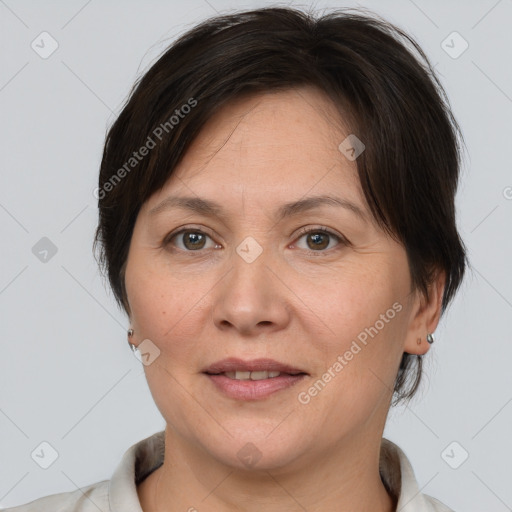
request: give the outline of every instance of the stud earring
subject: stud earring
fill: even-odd
[[[426,339],[429,344],[430,344],[434,343],[434,339],[433,335],[429,333],[428,335],[427,333]]]
[[[128,343],[132,351],[135,352],[137,349],[137,347],[133,344],[130,342],[130,338],[132,338],[134,334],[134,330],[130,328],[127,332],[128,339]]]

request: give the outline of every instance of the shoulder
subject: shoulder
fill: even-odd
[[[38,512],[42,511],[63,512],[98,512],[98,510],[109,510],[108,496],[109,494],[109,481],[105,480],[74,491],[55,494],[43,497],[22,505],[2,510],[2,512]]]
[[[161,431],[140,441],[129,448],[123,455],[110,480],[104,480],[73,491],[50,495],[19,506],[7,509],[0,509],[0,512],[105,512],[115,512],[140,511],[140,504],[137,489],[137,485],[163,463],[165,443],[165,431]]]
[[[404,512],[452,512],[454,511],[438,500],[428,495],[422,493],[417,481],[411,464],[405,453],[395,444],[383,437],[381,447],[380,465],[381,477],[384,484],[388,490],[397,500],[397,510]]]
[[[455,512],[450,508],[448,507],[438,500],[437,499],[427,495],[423,494],[423,497],[425,502],[429,508],[426,509],[430,512]]]

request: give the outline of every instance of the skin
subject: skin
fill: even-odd
[[[223,107],[205,126],[165,186],[144,204],[137,218],[129,251],[125,277],[134,345],[148,338],[161,352],[144,370],[151,393],[166,422],[166,454],[164,464],[138,485],[138,495],[144,512],[205,511],[393,511],[396,506],[380,480],[378,467],[381,438],[402,353],[424,354],[430,348],[424,337],[438,325],[444,280],[442,273],[430,289],[430,302],[412,288],[405,249],[382,231],[372,219],[356,173],[356,162],[347,159],[337,147],[351,131],[342,128],[333,105],[320,91],[306,87],[246,97]],[[224,396],[201,371],[212,363],[229,356],[245,359],[269,357],[309,373],[301,382],[259,401],[242,401]],[[359,334],[378,320],[396,302],[403,307],[308,404],[299,403],[298,394],[307,391],[349,348]],[[354,203],[364,213],[364,220],[348,209],[327,204],[278,221],[274,212],[284,203],[315,195],[332,195]],[[150,215],[150,211],[170,195],[201,197],[220,203],[223,216],[214,217],[175,207]],[[237,253],[236,248],[250,235],[264,251],[250,264]],[[236,454],[248,443],[253,443],[262,458],[249,468]],[[198,243],[185,235],[169,236],[184,228],[207,235]],[[317,233],[323,226],[341,238]],[[313,230],[308,234],[299,234],[302,227]],[[320,235],[320,248],[312,242]]]

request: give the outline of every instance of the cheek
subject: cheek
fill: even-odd
[[[370,416],[373,409],[384,404],[393,386],[403,348],[403,339],[408,316],[406,299],[408,281],[394,264],[375,259],[372,265],[368,256],[365,266],[352,265],[323,276],[318,273],[308,286],[303,286],[305,281],[297,281],[297,288],[293,289],[316,314],[316,329],[309,328],[310,342],[314,350],[313,354],[319,357],[318,373],[310,384],[314,387],[304,391],[312,397],[312,408],[318,407],[318,415],[327,405],[335,425],[344,421],[348,410],[359,422]]]
[[[199,332],[206,324],[210,315],[211,306],[208,302],[208,293],[215,281],[206,275],[192,275],[188,273],[177,273],[147,257],[135,257],[127,263],[126,285],[132,316],[132,325],[138,335],[138,339],[147,338],[153,341],[162,351],[162,356],[167,356],[175,362],[179,359],[186,359],[186,352],[192,352],[200,340]]]
[[[305,279],[303,275],[295,280],[293,290],[303,303],[315,313],[316,327],[323,333],[322,342],[334,349],[343,349],[345,345],[358,338],[364,341],[365,333],[376,324],[377,330],[394,335],[398,332],[401,314],[404,308],[403,301],[406,291],[400,276],[396,276],[391,265],[376,258],[368,257],[361,263],[335,268],[318,269],[315,274]],[[303,304],[302,309],[307,312]]]

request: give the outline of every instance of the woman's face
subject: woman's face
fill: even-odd
[[[402,352],[425,353],[424,326],[419,324],[419,295],[412,293],[406,251],[375,225],[362,194],[352,153],[343,142],[350,132],[343,133],[325,114],[336,114],[329,100],[312,88],[260,95],[228,104],[207,124],[165,186],[145,203],[136,220],[127,262],[126,284],[135,344],[144,343],[146,377],[155,402],[174,435],[198,453],[231,466],[270,468],[311,461],[315,457],[333,454],[345,444],[381,436]],[[221,365],[226,358],[238,358],[241,362]],[[279,376],[260,372],[284,370]],[[257,359],[275,360],[275,366],[261,361]],[[415,342],[422,335],[422,345]]]

